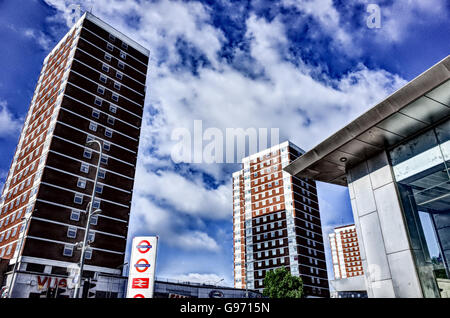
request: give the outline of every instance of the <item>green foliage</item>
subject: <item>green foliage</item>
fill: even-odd
[[[448,278],[446,273],[445,269],[435,269],[434,271],[436,279],[437,278],[447,279]]]
[[[303,283],[301,277],[292,276],[286,268],[282,267],[270,271],[266,273],[264,280],[264,287],[263,295],[272,298],[299,298],[303,297]]]

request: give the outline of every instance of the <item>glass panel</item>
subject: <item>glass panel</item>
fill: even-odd
[[[425,297],[450,297],[450,273],[449,269],[450,249],[450,176],[449,172],[450,160],[450,120],[423,134],[397,147],[390,152],[390,158],[400,195],[417,268],[423,291]]]

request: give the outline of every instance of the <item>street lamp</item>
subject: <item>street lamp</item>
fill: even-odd
[[[16,261],[14,265],[11,279],[8,290],[8,298],[11,298],[12,292],[17,275],[16,276],[17,266],[21,257],[21,252],[24,240],[26,235],[26,231],[28,226],[28,224],[31,219],[31,212],[29,215],[25,214],[25,216],[21,218],[21,221],[25,221],[25,226],[23,231],[24,233],[20,242],[20,246],[18,250],[18,255]]]
[[[250,260],[248,262],[246,258],[246,262],[245,277],[245,286],[246,294],[246,298],[249,298],[248,283],[248,268],[250,267],[249,265],[254,261]]]
[[[79,276],[76,283],[74,293],[74,298],[78,298],[78,294],[81,287],[81,285],[83,270],[86,250],[90,247],[87,243],[89,235],[89,230],[92,216],[97,215],[102,212],[99,208],[93,211],[93,207],[95,199],[98,177],[102,157],[103,149],[102,144],[97,140],[90,140],[85,143],[88,145],[95,143],[99,146],[99,155],[96,172],[95,180],[90,203],[89,202],[86,209],[87,211],[87,217],[84,238],[82,242],[78,242],[75,246],[81,249],[81,252],[79,264]]]

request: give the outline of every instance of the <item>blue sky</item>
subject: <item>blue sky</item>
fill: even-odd
[[[184,280],[217,281],[223,278],[225,284],[232,285],[232,212],[231,173],[239,168],[239,164],[174,164],[170,158],[172,146],[171,133],[176,128],[192,128],[193,120],[202,120],[204,127],[216,127],[223,130],[228,127],[280,128],[280,140],[289,139],[306,151],[362,113],[389,94],[449,54],[450,4],[444,0],[414,1],[410,0],[380,1],[283,0],[279,1],[180,1],[96,0],[92,6],[93,13],[151,50],[144,126],[142,132],[129,235],[160,235],[160,249],[158,255],[157,276]],[[48,0],[0,0],[0,68],[0,162],[0,183],[4,181],[44,58],[68,29],[65,20],[68,5],[81,1]],[[328,234],[333,227],[353,221],[346,188],[318,184],[324,234]],[[381,29],[369,29],[366,25],[368,3],[377,3],[381,10]]]

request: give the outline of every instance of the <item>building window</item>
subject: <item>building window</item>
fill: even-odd
[[[107,49],[111,51],[113,51],[114,48],[112,44],[111,43],[107,43]]]
[[[118,90],[120,90],[121,86],[121,84],[117,82],[114,82],[114,88]]]
[[[114,117],[110,116],[108,116],[107,120],[108,124],[114,125],[115,120]]]
[[[103,191],[103,186],[101,185],[97,185],[96,188],[96,193],[97,193],[101,194]]]
[[[95,110],[93,110],[92,113],[92,117],[95,117],[93,118],[99,119],[100,115],[99,111]]]
[[[104,60],[111,61],[111,55],[110,55],[107,53],[106,52],[104,57],[106,59]]]
[[[102,169],[100,169],[98,173],[98,177],[102,179],[104,179],[106,175],[106,171]]]
[[[84,189],[85,189],[86,185],[86,180],[81,178],[79,178],[77,183],[77,187]]]
[[[93,232],[89,232],[88,235],[88,242],[92,243],[93,241],[94,243],[95,237],[95,233]]]
[[[100,81],[104,83],[107,83],[107,79],[106,75],[102,74],[100,74]]]
[[[24,209],[20,209],[17,214],[16,220],[20,218],[22,214]]]
[[[90,122],[89,127],[90,130],[95,131],[97,130],[97,124],[92,122]]]
[[[93,208],[96,209],[100,208],[100,201],[99,199],[95,199],[93,203]]]
[[[102,70],[105,72],[109,72],[109,66],[105,64],[102,65]]]
[[[71,211],[70,220],[76,221],[79,221],[80,217],[80,211],[76,210],[73,210]]]
[[[111,42],[115,42],[115,36],[114,36],[111,34],[109,34],[109,39]]]
[[[108,129],[105,129],[105,136],[106,136],[110,138],[111,138],[113,134],[112,130]]]
[[[90,248],[86,249],[85,254],[85,259],[90,260],[92,257],[92,250],[93,249]]]
[[[109,112],[116,113],[117,109],[118,108],[112,105],[111,104],[109,110],[111,111]]]
[[[126,58],[126,53],[122,51],[120,52],[120,56],[124,61]]]
[[[75,194],[74,199],[74,203],[78,204],[82,204],[83,202],[83,195],[81,194]]]
[[[108,163],[108,157],[104,155],[102,155],[101,158],[101,163],[107,165]]]
[[[101,106],[102,104],[102,99],[98,98],[100,97],[95,97],[95,103],[97,106]]]
[[[91,159],[92,153],[93,152],[89,149],[85,149],[83,153],[83,157],[88,158],[86,159]]]
[[[67,232],[67,237],[70,238],[76,238],[77,234],[77,228],[75,227],[69,226]]]
[[[98,215],[95,215],[91,217],[91,225],[97,225],[98,223]]]
[[[119,78],[117,79],[122,80],[123,78],[123,74],[120,72],[116,72],[116,78]]]
[[[98,93],[103,95],[105,91],[105,88],[102,86],[98,86],[97,91]]]
[[[118,61],[118,67],[123,70],[125,67],[125,65],[122,61]]]
[[[66,245],[64,246],[63,255],[66,256],[71,257],[73,254],[73,246],[71,245]]]
[[[118,102],[119,98],[119,96],[118,95],[113,93],[112,95],[112,99],[117,102]]]
[[[127,43],[123,42],[122,43],[122,48],[126,49],[127,51],[128,47]]]
[[[103,142],[103,148],[105,151],[109,151],[110,149],[110,143],[108,142]]]

